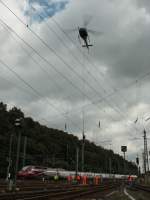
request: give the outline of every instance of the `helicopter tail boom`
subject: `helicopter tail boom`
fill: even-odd
[[[86,46],[90,47],[94,45],[91,44],[87,44],[89,45],[82,45],[82,47],[88,47]]]

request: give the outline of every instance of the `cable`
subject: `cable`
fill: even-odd
[[[96,67],[96,69],[100,75],[100,78],[101,76],[104,80],[104,75],[99,69],[98,67],[97,69],[97,66],[91,62],[88,56],[81,51],[81,50],[72,39],[64,30],[60,24],[53,18],[51,16],[51,21],[53,21],[53,24],[54,22],[59,29],[60,30],[64,33],[64,34],[72,43],[80,52],[82,55],[83,53],[83,55],[86,59],[87,61],[88,59],[88,63],[90,63],[93,68],[93,66]],[[112,87],[113,90],[116,90],[114,87],[113,88],[111,83],[110,86],[111,87]],[[45,12],[47,12],[46,9]],[[106,81],[107,83],[109,82],[107,81]]]
[[[78,47],[74,42],[71,37],[68,36],[68,35],[57,21],[53,18],[50,19],[57,25],[57,26],[65,35],[74,45],[81,53],[81,55],[82,53],[84,57],[88,60],[92,67],[93,65],[90,61],[88,57],[88,56],[85,55],[80,49],[79,47],[78,49]],[[103,74],[100,72],[101,77],[105,78],[104,77]],[[122,97],[120,93],[118,94],[127,102],[124,97]],[[95,80],[95,77],[91,76],[93,77],[95,81],[97,82],[97,80]],[[99,72],[99,68],[98,68],[94,65],[98,70]],[[113,90],[115,90],[114,86],[113,88],[112,86]],[[106,92],[105,88],[104,90],[103,88],[104,92]]]
[[[2,20],[0,18],[0,20],[4,25],[8,27],[9,31],[10,30],[21,40],[29,47],[44,61],[49,65],[58,73],[62,76],[65,78],[63,79],[65,79],[73,86],[78,90],[80,91],[82,95],[86,96],[89,100],[91,102],[93,101],[88,97],[90,96],[86,95],[87,94],[82,91],[82,90],[72,83],[72,81],[69,81],[71,80],[67,78],[67,77],[57,70],[55,66],[50,63],[47,59],[40,55],[38,51],[36,50],[28,43],[23,39],[11,28]],[[104,97],[101,99],[103,100],[106,98]],[[93,103],[92,103],[93,105],[95,104]]]
[[[97,93],[97,91],[84,79],[80,76],[80,74],[75,71],[70,65],[68,65],[64,59],[61,59],[63,58],[59,56],[53,48],[49,47],[49,45],[47,45],[43,39],[33,31],[31,30],[33,29],[29,28],[30,31],[40,39],[41,42],[42,40],[42,44],[44,41],[45,46],[47,46],[60,60],[70,68],[71,67],[72,71],[78,76],[79,76],[82,81],[87,83],[87,84],[89,87],[90,88],[95,91],[96,95]],[[120,113],[123,117],[124,113],[123,115],[122,112],[118,106],[117,107],[118,110],[115,109],[117,108],[114,108],[112,104],[105,99],[106,100],[108,105],[112,108],[118,113]],[[59,40],[60,41],[62,42],[64,46],[66,46],[67,50],[68,48],[65,44],[66,43],[63,43],[61,39],[55,31],[49,26],[47,22],[46,23],[49,29],[50,30],[56,35]],[[92,75],[90,71],[88,71],[88,72],[91,76],[95,82],[99,84],[99,83],[96,78]],[[73,57],[78,60],[79,64],[83,65],[81,64],[83,63],[79,63],[81,62],[76,58],[78,57],[74,57],[74,55],[70,52]],[[44,20],[44,18],[39,14],[38,14],[40,18]],[[106,92],[105,89],[102,88],[104,87],[100,86],[103,90],[105,92]],[[33,7],[30,8],[34,8],[32,9],[37,10]],[[101,95],[100,92],[99,94]]]
[[[37,94],[35,95],[41,98],[43,98],[41,94],[42,93],[40,93],[27,82],[17,73],[12,69],[5,63],[0,59],[0,63],[4,66],[10,71],[21,81],[31,89],[34,93],[35,94]],[[60,112],[53,104],[49,102],[47,98],[46,97],[47,102],[52,108],[58,112]],[[62,116],[65,114],[61,113]],[[75,125],[80,129],[76,124]]]
[[[40,53],[36,50],[27,42],[22,38],[10,27],[4,22],[2,22],[4,21],[0,19],[0,21],[8,27],[19,39],[20,37],[20,40],[22,40],[24,44],[25,44],[30,48],[46,63],[54,69],[54,71],[57,71],[55,72],[61,75],[59,76],[61,76],[67,81],[68,81],[78,92],[79,90],[82,95],[84,94],[88,99],[89,97],[84,93],[83,92],[78,86],[74,85],[72,81],[69,80],[71,79],[67,79],[69,78],[65,76],[62,72],[58,71],[56,67],[45,58],[44,57],[40,55]]]
[[[74,68],[70,67],[72,66],[68,64],[61,56],[57,54],[55,50],[46,43],[43,39],[28,26],[28,28],[32,34],[38,38],[50,51],[54,53],[55,56],[59,58],[62,62],[64,64],[79,77],[80,77],[81,80],[85,82],[87,83],[85,84],[89,85],[87,86],[97,93],[97,91],[85,80],[87,79],[83,79],[80,74],[75,71]],[[23,25],[27,26],[28,25],[24,23],[23,20],[19,19],[21,18],[19,17],[5,4],[1,1],[0,2],[8,9],[10,10],[8,11],[12,11],[11,12]],[[114,108],[112,106],[110,103],[108,104],[111,105],[110,107],[112,107],[118,114],[120,111],[119,112]],[[87,98],[87,95],[86,96]],[[108,103],[108,100],[107,101]]]
[[[53,48],[49,47],[49,44],[48,46],[46,42],[45,44],[45,41],[31,29],[28,27],[29,30],[43,43],[48,49],[54,53],[54,55],[55,55],[67,66],[72,70],[70,71],[72,71],[81,78],[82,81],[85,81],[90,88],[92,89],[94,88],[90,86],[86,80],[81,77],[80,76],[71,66],[67,63],[66,62],[62,57],[57,54]],[[5,3],[1,1],[1,3],[11,11],[17,18],[22,23],[26,26],[26,25],[13,11],[5,4],[3,4]],[[116,109],[113,108],[115,111],[119,113]],[[96,89],[95,92],[97,93]]]
[[[138,81],[141,80],[145,79],[147,76],[150,76],[150,72],[146,72],[148,73],[143,74],[138,77],[134,78],[136,79],[132,81],[126,85],[122,88],[116,89],[116,91],[114,91],[110,94],[106,96],[105,97],[105,98],[109,98],[119,92],[126,89],[131,88],[129,87],[136,85],[137,83],[137,79]],[[101,98],[91,103],[85,104],[87,105],[82,106],[77,109],[77,108],[74,110],[70,111],[70,113],[74,113],[81,112],[82,109],[86,109],[86,107],[88,107],[93,104],[97,104],[101,102],[102,100],[103,102],[103,98]]]
[[[16,33],[16,32],[13,31],[8,25],[1,20],[1,22],[3,22],[3,24],[4,24],[12,31],[18,36]],[[30,46],[30,49],[31,47],[33,51],[34,50],[29,44],[23,40],[23,41],[26,45]],[[21,39],[23,38],[18,37]],[[40,56],[40,55],[39,54],[39,56]],[[42,56],[42,58],[43,58],[43,57]]]
[[[15,39],[13,35],[10,36],[15,40],[15,41],[19,43],[20,47],[21,47],[28,57],[29,59],[30,57],[32,61],[38,66],[39,66],[40,69],[45,73],[48,78],[49,82],[51,80],[52,83],[55,83],[56,86],[59,90],[59,92],[63,90],[64,89],[61,85],[60,86],[56,80],[55,82],[55,78],[54,80],[53,76],[50,75],[49,71],[47,71],[34,57],[30,54],[32,53],[28,53],[30,52],[24,48],[19,42],[19,41]],[[2,23],[2,25],[5,29],[6,30],[10,32],[11,33],[13,33],[9,31],[11,30],[7,28],[9,27],[5,27]],[[67,99],[71,97],[73,96],[68,95],[70,96],[66,96],[66,100]],[[76,97],[74,94],[73,97],[75,96]]]

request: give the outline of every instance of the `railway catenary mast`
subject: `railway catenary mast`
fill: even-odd
[[[84,172],[84,157],[85,143],[85,138],[84,125],[84,110],[83,112],[83,124],[82,137],[82,153],[81,157],[82,155],[81,159],[82,163],[82,167],[81,171]]]
[[[144,167],[143,165],[144,169],[144,173],[146,174],[149,170],[149,162],[148,155],[147,142],[147,136],[145,128],[143,132],[144,133],[143,138],[144,136],[144,148],[143,159],[144,163],[143,161]]]

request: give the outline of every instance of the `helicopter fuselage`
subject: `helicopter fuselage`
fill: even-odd
[[[79,34],[79,35],[83,40],[85,44],[81,46],[84,47],[86,47],[89,51],[89,47],[94,45],[88,44],[88,40],[90,42],[88,33],[87,29],[82,27],[80,29],[78,26]]]
[[[88,35],[87,30],[86,28],[79,28],[79,33],[80,37],[84,40],[87,40]]]

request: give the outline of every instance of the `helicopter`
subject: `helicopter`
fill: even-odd
[[[80,28],[78,25],[78,28],[72,29],[71,28],[70,32],[78,31],[78,38],[81,45],[81,39],[82,39],[84,43],[83,42],[82,47],[86,47],[88,50],[89,53],[89,47],[92,47],[93,45],[94,44],[90,44],[90,40],[89,33],[96,35],[100,35],[104,33],[100,32],[97,31],[93,30],[92,30],[88,28],[87,27],[91,20],[92,20],[92,16],[88,15],[86,16],[84,17],[87,17],[83,20],[83,24]]]
[[[78,33],[79,31],[78,38],[81,44],[81,37],[84,42],[84,46],[83,44],[82,47],[86,47],[89,51],[89,47],[93,46],[94,45],[90,44],[89,45],[90,41],[88,33],[88,30],[86,28],[82,27],[80,27],[82,28],[78,27]]]

